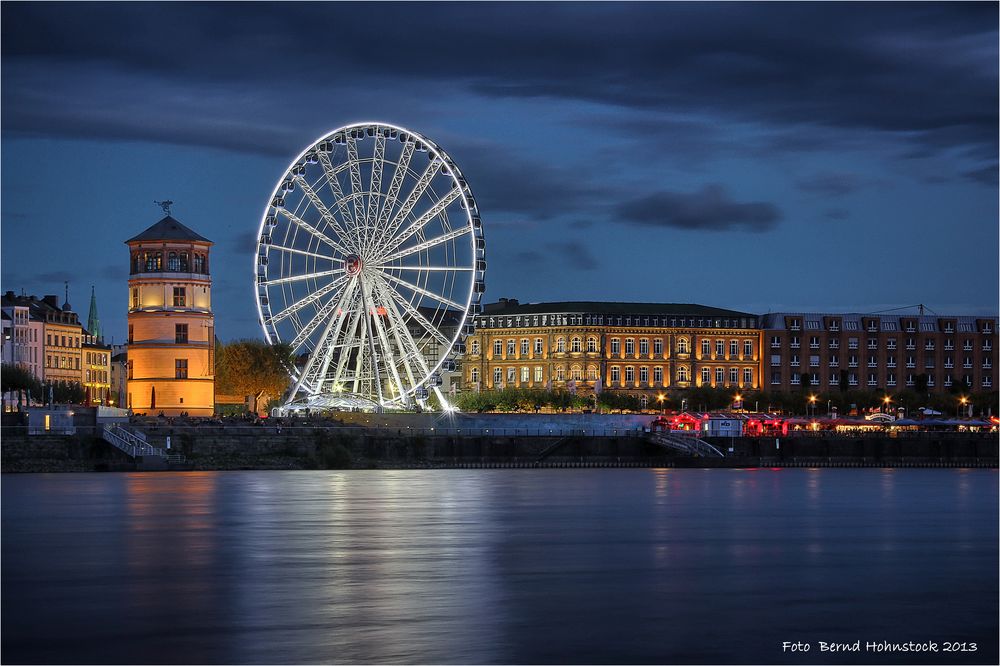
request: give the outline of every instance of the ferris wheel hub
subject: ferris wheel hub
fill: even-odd
[[[360,256],[356,254],[350,254],[345,258],[344,265],[346,274],[352,276],[360,274],[363,267],[363,262]]]

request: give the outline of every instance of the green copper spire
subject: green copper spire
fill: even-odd
[[[101,339],[102,337],[100,326],[100,322],[97,310],[96,297],[94,289],[92,285],[92,293],[88,318],[87,328],[89,332],[94,338]]]

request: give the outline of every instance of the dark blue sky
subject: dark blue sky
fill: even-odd
[[[2,289],[61,294],[63,279],[71,282],[71,303],[85,316],[91,284],[96,284],[104,330],[121,342],[125,332],[127,253],[122,242],[162,217],[152,200],[172,198],[174,216],[213,241],[217,328],[223,339],[258,335],[251,277],[253,238],[274,183],[301,149],[330,129],[358,120],[379,120],[409,127],[434,139],[464,170],[482,211],[488,245],[487,299],[697,302],[752,312],[774,310],[871,311],[922,303],[939,312],[996,314],[998,297],[998,9],[996,3],[612,4],[379,4],[5,3],[2,7]]]

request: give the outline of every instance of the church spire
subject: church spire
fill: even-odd
[[[97,309],[95,290],[94,286],[92,284],[92,293],[88,318],[87,327],[90,334],[97,339],[101,339],[102,337],[100,326],[100,322]]]

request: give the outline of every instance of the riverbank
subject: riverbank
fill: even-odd
[[[776,467],[997,467],[997,436],[960,433],[915,433],[908,436],[820,437],[807,433],[778,439],[738,438],[712,438],[708,440],[726,455],[722,458],[691,458],[648,440],[640,430],[617,430],[597,435],[581,431],[464,432],[331,426],[267,427],[249,426],[205,428],[160,426],[143,428],[149,442],[178,454],[184,459],[166,467],[177,470],[475,468],[680,467],[717,468]],[[46,472],[131,471],[139,468],[133,460],[93,434],[82,431],[72,436],[5,434],[0,447],[0,471],[7,473]]]

